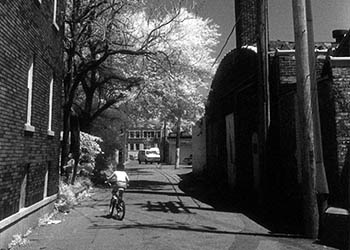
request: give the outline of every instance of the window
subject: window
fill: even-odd
[[[136,150],[140,150],[140,144],[135,144],[136,148]]]
[[[53,84],[54,82],[53,77],[50,82],[49,91],[49,109],[48,126],[48,135],[50,136],[54,136],[55,134],[53,130],[52,132],[52,119],[53,103]]]
[[[20,192],[19,206],[19,210],[20,209],[25,207],[26,193],[27,185],[27,181],[29,170],[29,164],[27,164],[21,167],[25,168],[24,169],[24,174],[22,180]]]
[[[48,162],[48,164],[46,168],[44,180],[44,187],[43,194],[43,198],[46,198],[47,197],[48,185],[48,181],[49,171],[51,164],[51,162]]]
[[[136,138],[140,138],[140,133],[141,135],[140,131],[136,131]]]
[[[33,92],[32,94],[33,86],[33,74],[34,66],[33,57],[31,57],[29,61],[28,77],[27,86],[27,120],[24,127],[25,130],[31,132],[35,132],[35,127],[31,125],[32,107],[32,98]]]
[[[59,30],[59,27],[57,23],[57,0],[54,0],[53,5],[53,24],[56,29]]]
[[[135,138],[135,134],[134,131],[130,131],[129,134],[129,138]]]
[[[154,132],[152,131],[145,131],[144,133],[144,137],[147,138],[154,138]]]

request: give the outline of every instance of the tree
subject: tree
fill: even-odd
[[[183,8],[173,22],[167,26],[163,27],[168,35],[166,41],[157,44],[158,49],[163,51],[164,54],[171,55],[168,59],[169,63],[164,65],[161,72],[150,82],[145,85],[139,98],[131,105],[140,118],[142,114],[146,120],[155,117],[162,121],[171,123],[177,132],[176,149],[176,168],[179,164],[179,141],[181,128],[187,128],[200,118],[204,112],[204,103],[209,87],[210,81],[214,73],[215,67],[213,67],[214,58],[212,57],[213,47],[217,45],[219,35],[216,25],[211,23],[211,20],[199,17]],[[164,17],[165,21],[171,17]]]
[[[172,13],[173,17],[164,22],[157,20],[157,26],[153,26],[148,33],[140,32],[136,18],[142,17],[142,22],[148,23],[148,16],[144,15],[145,4],[140,0],[105,0],[101,1],[87,0],[68,0],[65,21],[65,39],[64,43],[65,55],[64,97],[63,114],[62,170],[67,161],[69,131],[72,130],[70,125],[73,104],[80,109],[75,113],[78,115],[79,125],[75,126],[83,131],[89,131],[91,123],[106,110],[133,97],[133,89],[144,82],[144,78],[150,76],[149,72],[159,67],[166,56],[153,49],[153,45],[166,36],[159,29],[171,22],[178,14],[176,8]],[[80,134],[74,131],[70,133]],[[73,144],[71,148],[77,148]]]
[[[105,0],[101,1],[87,0],[68,0],[67,5],[65,25],[65,71],[64,84],[63,127],[62,166],[67,162],[69,130],[73,134],[80,134],[73,131],[70,125],[73,105],[80,124],[74,128],[79,128],[83,131],[89,132],[92,123],[104,112],[111,107],[117,108],[123,103],[131,101],[140,96],[141,92],[149,94],[145,89],[161,88],[164,84],[172,82],[169,86],[170,92],[175,83],[181,83],[190,76],[191,81],[200,75],[208,75],[208,65],[213,61],[210,56],[211,49],[217,42],[217,26],[209,25],[210,21],[199,18],[181,7],[181,1],[169,9],[169,4],[158,8],[148,8],[142,0]],[[161,93],[154,93],[154,100],[165,97]],[[193,32],[190,27],[203,31]],[[202,35],[207,40],[200,40]],[[73,144],[71,148],[77,148]]]

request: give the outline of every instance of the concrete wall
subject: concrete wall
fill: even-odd
[[[183,163],[184,158],[189,157],[190,154],[192,154],[192,139],[183,139],[183,137],[180,141],[180,164],[184,164]],[[169,139],[169,164],[175,164],[175,158],[176,150],[175,143],[175,139]]]

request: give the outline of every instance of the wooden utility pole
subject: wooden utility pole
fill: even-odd
[[[323,156],[322,139],[321,130],[319,109],[317,84],[316,65],[315,47],[313,25],[313,21],[311,0],[306,0],[307,29],[308,29],[309,56],[310,70],[311,88],[314,129],[315,150],[316,172],[316,188],[319,213],[320,218],[325,211],[327,207],[327,196],[329,192],[327,180],[324,163]],[[320,219],[320,228],[321,226],[322,219]]]
[[[259,100],[259,105],[260,115],[259,119],[261,123],[259,131],[259,156],[260,158],[259,163],[260,173],[262,173],[265,165],[266,165],[266,146],[268,130],[270,123],[270,107],[269,84],[269,69],[268,48],[268,44],[269,40],[268,35],[268,0],[259,0],[257,8],[257,36],[258,62],[258,80],[259,84],[258,88]],[[262,201],[261,175],[259,174],[257,177],[260,184],[257,188],[258,201],[261,205]]]
[[[297,131],[300,135],[299,143],[301,160],[303,197],[303,210],[305,230],[305,236],[312,238],[318,238],[319,218],[316,194],[316,167],[314,145],[314,129],[311,96],[311,87],[309,53],[308,34],[306,12],[306,0],[293,0],[293,12],[296,55],[297,99],[298,106],[297,108],[299,119],[299,126],[300,131]]]

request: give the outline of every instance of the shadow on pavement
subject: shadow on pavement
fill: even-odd
[[[184,196],[188,196],[187,194],[170,192],[155,191],[139,190],[132,190],[128,189],[128,190],[124,192],[127,193],[132,193],[143,194],[160,195],[174,196],[179,197]]]
[[[149,201],[148,200],[146,205],[142,205],[142,207],[148,209],[146,210],[151,212],[154,211],[169,213],[167,212],[179,214],[177,213],[185,213],[189,214],[193,213],[189,210],[189,208],[184,205],[181,201],[170,201],[164,202],[160,201],[156,202]]]
[[[239,235],[254,236],[266,237],[277,238],[284,238],[288,239],[292,238],[297,239],[306,239],[300,236],[289,234],[275,234],[265,233],[245,232],[240,229],[234,230],[220,230],[214,227],[202,226],[193,226],[186,224],[180,223],[173,223],[141,224],[142,223],[129,225],[125,224],[122,225],[118,224],[108,225],[94,224],[87,229],[110,229],[114,230],[137,229],[160,229],[180,231],[200,232],[202,233],[219,234]]]
[[[178,187],[186,194],[191,196],[196,199],[211,206],[218,211],[241,213],[245,215],[257,223],[268,229],[273,235],[280,234],[300,238],[301,236],[300,220],[295,220],[294,216],[289,214],[290,215],[272,213],[265,208],[258,207],[257,204],[249,200],[249,194],[241,195],[234,195],[211,184],[202,179],[196,177],[191,173],[180,175],[181,180]]]
[[[129,183],[129,188],[127,189],[142,190],[160,190],[164,189],[164,185],[165,186],[171,185],[167,182],[154,181],[146,180],[131,180]]]

